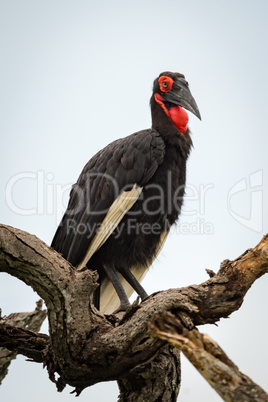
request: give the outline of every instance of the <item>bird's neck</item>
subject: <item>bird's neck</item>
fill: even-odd
[[[189,153],[192,146],[192,142],[189,129],[186,126],[186,130],[183,134],[178,128],[182,123],[179,121],[180,117],[178,114],[175,117],[173,116],[176,121],[172,120],[172,115],[168,114],[160,104],[156,102],[154,95],[153,95],[150,102],[151,106],[152,122],[152,128],[156,130],[161,135],[165,142],[169,143],[173,145],[179,146],[184,149],[187,154]]]

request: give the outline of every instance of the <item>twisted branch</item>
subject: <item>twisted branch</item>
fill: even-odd
[[[182,351],[187,358],[222,398],[227,402],[241,401],[246,402],[267,402],[268,398],[268,394],[248,377],[239,371],[238,367],[232,362],[218,344],[206,334],[201,334],[196,328],[189,330],[182,326],[180,320],[176,318],[173,314],[169,313],[164,316],[157,318],[154,323],[151,323],[150,328],[153,335],[167,341]]]
[[[50,332],[49,345],[49,353],[45,354],[44,360],[49,370],[51,380],[56,371],[61,376],[57,386],[62,389],[67,383],[75,387],[78,394],[84,388],[101,381],[120,380],[138,366],[150,363],[164,344],[163,340],[152,337],[147,324],[153,322],[158,314],[176,311],[182,325],[190,331],[194,326],[218,321],[222,317],[227,317],[241,306],[246,293],[255,280],[268,271],[268,238],[267,234],[256,247],[247,251],[234,261],[225,261],[216,275],[211,273],[211,278],[202,284],[155,293],[138,305],[134,305],[124,316],[104,316],[91,305],[92,295],[97,285],[97,274],[86,269],[77,271],[57,253],[34,236],[8,226],[0,225],[0,271],[8,273],[22,280],[36,291],[45,301],[47,306]],[[40,350],[41,340],[32,338],[33,344]],[[29,349],[21,347],[20,352],[27,355]],[[43,353],[47,347],[44,342]]]

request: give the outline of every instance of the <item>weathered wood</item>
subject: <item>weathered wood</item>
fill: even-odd
[[[216,322],[222,317],[226,317],[239,308],[247,291],[256,279],[268,271],[268,235],[254,249],[249,250],[236,260],[223,264],[218,273],[202,284],[155,293],[138,305],[133,306],[121,320],[119,316],[104,316],[91,305],[92,295],[97,285],[97,274],[86,269],[78,271],[53,250],[34,236],[8,226],[0,225],[0,271],[8,273],[20,279],[30,286],[45,300],[48,310],[49,328],[50,336],[44,359],[49,371],[50,378],[54,381],[54,372],[59,373],[58,387],[61,391],[66,383],[75,387],[78,394],[86,387],[101,381],[118,380],[122,388],[127,389],[131,384],[127,385],[127,373],[134,373],[137,367],[147,367],[163,346],[163,341],[152,337],[147,325],[159,315],[175,310],[183,326],[190,330],[196,325]],[[28,349],[22,345],[20,352],[27,356]],[[10,339],[17,336],[10,334]]]
[[[139,365],[133,369],[125,373],[118,381],[120,392],[118,402],[142,402],[146,401],[155,402],[159,401],[164,402],[176,402],[180,390],[181,378],[180,353],[178,349],[170,345],[164,344],[158,351],[154,358],[150,361],[144,364]]]
[[[7,316],[1,317],[1,309],[0,312],[0,343],[3,347],[0,347],[0,385],[8,372],[8,368],[12,360],[14,360],[19,352],[24,339],[23,332],[23,328],[27,328],[29,330],[38,332],[40,329],[42,324],[46,317],[46,310],[42,310],[42,300],[38,300],[36,309],[32,312],[28,313],[14,313]],[[28,348],[29,352],[28,357],[32,357],[34,361],[44,362],[42,353],[38,353],[36,343],[32,344],[31,340],[28,344]],[[9,345],[12,351],[3,346]],[[32,332],[33,336],[39,336],[34,332]],[[26,349],[24,344],[22,351]],[[15,344],[17,344],[17,352],[16,349]],[[9,336],[11,332],[13,336]],[[21,333],[19,337],[17,333]],[[39,350],[43,350],[42,346]],[[32,356],[30,356],[32,351]]]
[[[255,383],[247,376],[239,371],[238,367],[232,362],[218,344],[206,334],[201,334],[196,328],[189,330],[182,326],[180,321],[172,313],[168,313],[163,316],[157,318],[154,323],[151,323],[150,328],[154,336],[167,341],[182,351],[187,358],[222,398],[226,402],[268,402],[268,394],[259,386]]]

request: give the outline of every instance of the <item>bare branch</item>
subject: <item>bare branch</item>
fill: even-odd
[[[16,229],[0,225],[0,271],[8,273],[22,280],[33,288],[46,301],[50,330],[50,353],[46,355],[45,363],[49,369],[50,379],[54,378],[54,372],[58,372],[60,376],[58,386],[61,390],[67,383],[75,387],[78,393],[84,388],[101,381],[119,380],[138,366],[149,364],[163,345],[163,341],[152,337],[147,325],[159,315],[174,310],[185,328],[192,329],[196,325],[215,322],[229,315],[240,307],[247,291],[257,278],[268,271],[268,236],[264,237],[256,247],[246,252],[236,260],[225,262],[221,267],[219,272],[202,284],[179,289],[173,289],[153,294],[140,304],[132,307],[121,320],[115,316],[104,316],[91,306],[92,295],[97,285],[97,274],[86,269],[77,271],[57,253],[34,236]]]
[[[32,331],[23,328],[15,327],[11,325],[4,323],[0,322],[0,342],[1,346],[13,351],[18,354],[22,354],[36,362],[42,363],[44,360],[44,353],[46,349],[49,345],[49,336],[44,334],[38,334]]]
[[[42,310],[42,300],[38,300],[36,309],[32,312],[28,313],[18,313],[12,314],[7,317],[0,317],[0,344],[7,347],[0,347],[0,384],[8,372],[8,368],[12,360],[16,358],[17,354],[15,345],[12,341],[15,339],[17,344],[18,352],[25,354],[25,350],[30,352],[26,355],[37,361],[38,357],[36,351],[36,345],[31,342],[28,342],[27,348],[22,346],[24,337],[20,334],[19,336],[14,334],[17,328],[18,333],[22,328],[26,328],[32,331],[39,331],[43,322],[46,317],[46,310]],[[43,357],[41,354],[38,361],[43,362]],[[12,351],[7,348],[10,346]],[[29,333],[31,331],[24,331]],[[9,334],[12,333],[12,336]]]
[[[224,401],[231,402],[267,402],[268,398],[268,394],[248,377],[239,371],[238,367],[231,361],[215,341],[205,334],[201,334],[196,328],[189,330],[182,326],[180,321],[173,314],[169,313],[164,316],[158,318],[150,327],[153,335],[170,343],[181,350],[193,365],[223,399]]]

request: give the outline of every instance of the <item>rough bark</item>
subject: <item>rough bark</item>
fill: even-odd
[[[2,346],[0,349],[0,386],[5,376],[8,374],[8,368],[12,360],[16,358],[17,354],[14,350],[16,349],[14,344],[12,348],[12,352],[4,347],[5,343],[5,337],[10,345],[11,338],[15,342],[17,339],[18,349],[19,349],[22,342],[23,338],[22,336],[15,338],[14,335],[18,329],[19,333],[21,328],[27,328],[32,331],[38,332],[40,329],[42,324],[46,317],[46,310],[42,310],[43,303],[41,299],[37,303],[36,309],[32,312],[28,313],[15,313],[11,314],[7,317],[1,317],[1,309],[0,312],[0,342]],[[35,350],[35,345],[33,349],[30,342],[28,348],[33,350],[33,359],[37,361],[38,356]],[[43,360],[42,356],[40,356],[39,361],[42,362]],[[12,336],[9,334],[12,333]]]
[[[143,367],[147,369],[156,363],[159,351],[163,351],[165,341],[153,337],[148,327],[148,323],[154,322],[158,314],[165,314],[172,311],[187,330],[192,330],[197,325],[216,322],[222,317],[226,317],[239,308],[247,291],[256,279],[268,271],[268,235],[253,249],[248,250],[235,261],[225,261],[217,274],[212,274],[209,280],[201,284],[179,289],[173,289],[153,294],[139,305],[135,305],[123,316],[103,316],[91,304],[92,294],[97,285],[97,274],[88,270],[77,271],[57,253],[34,236],[16,229],[1,225],[0,230],[0,271],[8,273],[20,279],[33,288],[47,302],[50,337],[46,340],[40,335],[25,334],[25,343],[20,343],[20,352],[32,358],[32,353],[27,346],[26,338],[31,338],[32,345],[43,359],[48,369],[51,380],[56,382],[59,390],[63,390],[65,383],[74,386],[78,394],[86,387],[101,381],[118,380],[121,391],[121,401],[132,401],[130,394],[135,395],[131,384],[133,377],[145,396],[144,400],[155,400],[145,397],[148,387],[141,385],[141,378],[145,379]],[[13,340],[19,337],[11,332],[5,346],[13,350],[17,350]],[[152,384],[156,371],[152,371],[152,377],[146,379],[147,385]],[[177,386],[176,382],[169,384],[171,394]],[[59,379],[55,381],[54,372],[59,373]],[[170,358],[174,360],[174,351]]]
[[[200,373],[209,383],[222,398],[225,401],[230,402],[234,401],[253,402],[268,402],[268,395],[264,390],[244,374],[240,372],[238,368],[228,357],[218,344],[206,334],[201,334],[196,328],[189,330],[182,326],[180,320],[178,320],[174,314],[168,313],[164,316],[160,317],[150,325],[151,332],[157,337],[167,341],[182,351],[189,360]]]
[[[150,362],[139,365],[125,373],[118,381],[120,392],[118,402],[142,402],[146,401],[155,402],[159,401],[164,402],[176,402],[180,388],[181,378],[180,355],[179,350],[174,347],[164,344],[158,351],[154,358]]]

